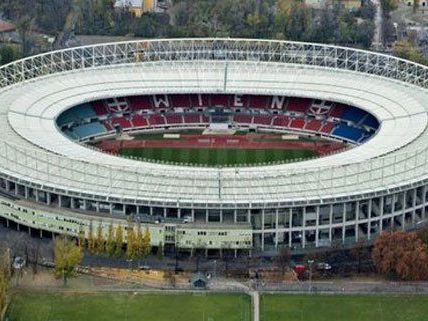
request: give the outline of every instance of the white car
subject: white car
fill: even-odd
[[[317,263],[316,268],[317,270],[321,270],[328,271],[332,269],[330,268],[332,268],[330,264],[323,262],[319,262],[321,263]]]
[[[193,221],[191,216],[185,216],[183,219],[183,223],[189,223],[193,222]]]

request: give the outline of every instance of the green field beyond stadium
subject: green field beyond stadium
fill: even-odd
[[[66,294],[56,293],[48,294],[42,293],[38,294],[18,294],[14,296],[7,313],[7,320],[12,321],[114,321],[122,320],[127,321],[251,321],[251,312],[250,299],[247,295],[229,294],[207,294],[203,293],[193,294],[155,294],[151,293],[135,294],[114,293],[110,294],[101,293],[97,294]]]
[[[316,151],[308,150],[268,149],[239,149],[217,148],[126,148],[120,150],[119,155],[137,157],[143,159],[186,164],[215,166],[230,165],[246,165],[259,164],[273,162],[284,162],[299,159],[305,159],[313,157],[317,155]]]
[[[261,321],[424,321],[428,320],[428,296],[416,296],[351,295],[287,295],[275,294],[261,296]]]

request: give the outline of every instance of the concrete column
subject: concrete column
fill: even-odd
[[[290,207],[289,211],[288,216],[289,214],[289,248],[291,248],[292,244],[292,225],[293,227],[292,220],[292,211]]]
[[[220,211],[220,215],[219,213],[220,217],[219,219],[221,224],[223,221],[223,210],[222,209],[218,210]]]
[[[332,216],[333,214],[332,205],[329,205],[329,241],[331,245],[332,242]]]
[[[316,241],[315,246],[318,247],[319,245],[319,206],[316,206]]]
[[[50,192],[46,192],[46,201],[47,205],[51,205],[51,194]]]
[[[265,226],[264,228],[265,222],[265,209],[262,209],[261,212],[261,223],[262,239],[262,244],[263,246],[264,244],[264,240]],[[264,247],[262,246],[263,251],[264,249]]]
[[[39,202],[39,190],[36,189],[34,190],[36,202]]]
[[[26,186],[24,186],[24,195],[27,200],[29,197],[29,188]]]
[[[109,212],[110,210],[110,215],[114,214],[113,213],[113,203],[110,203],[110,207]]]
[[[357,201],[356,204],[356,211],[355,228],[355,240],[358,241],[359,239],[359,231],[358,227],[359,219],[359,201]]]
[[[163,215],[165,219],[167,216],[167,210],[164,206],[163,211]]]
[[[209,210],[208,209],[204,210],[206,211],[206,223],[210,222],[209,221]]]
[[[8,180],[6,180],[5,183],[6,191],[8,191],[8,193],[11,189],[10,185],[10,181]]]
[[[417,191],[415,187],[413,190],[413,202],[412,206],[413,204],[412,219],[412,224],[415,225],[416,223],[416,215],[415,211],[416,203]]]
[[[180,218],[181,218],[181,208],[177,208],[177,217]]]
[[[64,197],[60,194],[58,194],[58,207],[61,208],[62,206],[62,197]]]
[[[278,245],[279,233],[278,229],[279,221],[279,212],[278,208],[276,208],[275,215],[275,249],[278,249]]]
[[[305,231],[306,223],[306,208],[304,207],[302,207],[302,241],[302,248],[305,248],[306,246],[306,229]]]
[[[237,209],[234,209],[234,215],[233,213],[234,217],[234,222],[236,225],[237,221]]]
[[[385,197],[381,197],[380,200],[380,208],[379,225],[379,232],[383,230],[383,225],[384,209],[384,201]]]
[[[370,240],[371,238],[371,230],[372,212],[372,205],[373,199],[371,199],[369,200],[368,209],[368,221],[367,228],[368,226],[367,235],[367,239]]]

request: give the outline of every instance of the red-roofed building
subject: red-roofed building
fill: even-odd
[[[16,26],[12,23],[2,20],[0,20],[0,41],[2,42],[11,41],[14,37],[15,32],[16,34]]]

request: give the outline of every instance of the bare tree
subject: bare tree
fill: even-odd
[[[284,248],[281,249],[275,259],[275,263],[281,272],[282,278],[285,274],[285,272],[289,265],[291,258],[291,254],[289,250],[289,249],[284,247]]]

